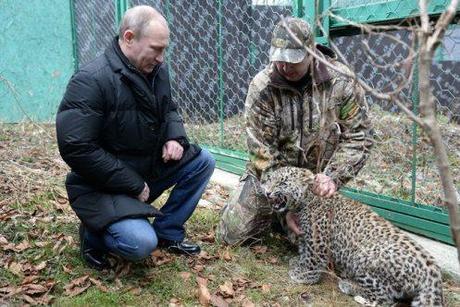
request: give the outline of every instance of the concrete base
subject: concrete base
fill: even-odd
[[[412,233],[404,232],[417,242],[433,256],[442,270],[450,275],[459,282],[460,280],[460,268],[456,248],[452,246],[436,241]],[[211,181],[218,184],[231,191],[235,188],[239,181],[240,176],[217,169],[216,168],[211,179]]]
[[[413,233],[405,232],[405,233],[418,243],[434,257],[437,263],[441,268],[445,272],[452,276],[455,280],[460,281],[460,267],[457,255],[457,251],[455,247],[414,234]]]

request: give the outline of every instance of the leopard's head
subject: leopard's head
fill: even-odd
[[[312,172],[305,169],[294,167],[283,167],[268,174],[265,178],[263,188],[264,186],[265,193],[270,203],[272,203],[274,210],[280,212],[295,209],[299,204],[299,200],[303,198],[306,189],[311,185],[314,176]]]

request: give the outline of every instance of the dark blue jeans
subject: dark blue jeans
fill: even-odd
[[[147,218],[124,219],[110,225],[103,234],[97,234],[86,231],[85,239],[91,247],[109,251],[131,261],[137,261],[146,258],[156,247],[159,239],[182,241],[185,236],[184,224],[192,214],[214,170],[215,162],[209,152],[203,149],[197,157],[185,165],[177,172],[171,176],[160,181],[152,182],[147,182],[150,189],[150,202],[158,197],[167,189],[174,186],[167,201],[161,209],[164,216],[156,218],[151,225]]]

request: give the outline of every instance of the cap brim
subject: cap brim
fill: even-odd
[[[292,63],[299,63],[305,58],[306,54],[307,53],[305,49],[288,49],[278,48],[271,46],[269,54],[269,57],[270,61],[276,61]]]

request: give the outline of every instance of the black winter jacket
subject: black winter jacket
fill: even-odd
[[[91,230],[100,231],[113,222],[128,217],[142,217],[159,215],[158,211],[150,205],[139,201],[135,197],[144,189],[144,182],[154,182],[166,177],[191,160],[200,152],[200,148],[188,142],[184,128],[176,106],[171,100],[169,77],[166,65],[162,64],[154,70],[147,78],[135,69],[121,51],[117,36],[104,53],[72,76],[58,111],[56,121],[57,137],[59,150],[63,159],[72,168],[65,181],[70,203],[78,216]],[[167,140],[178,140],[185,149],[181,160],[164,163],[161,158],[162,147]]]

